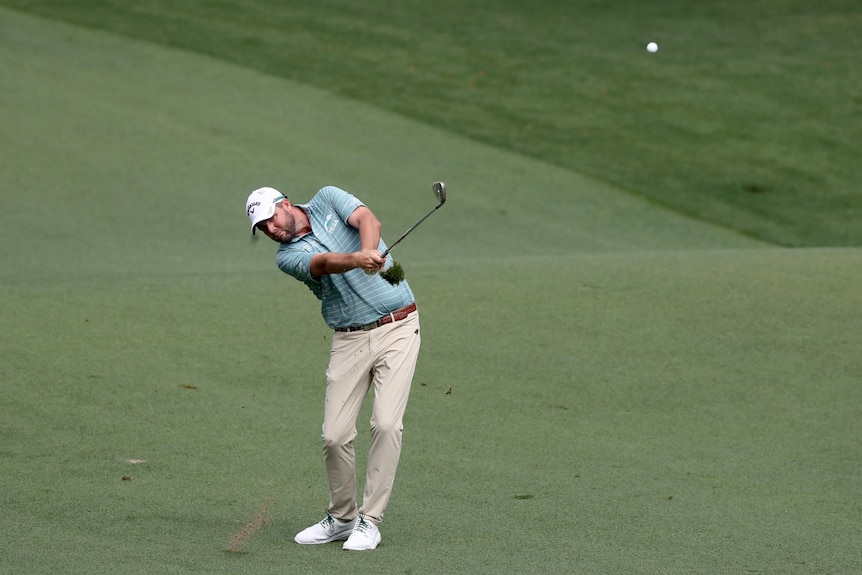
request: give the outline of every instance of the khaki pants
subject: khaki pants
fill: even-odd
[[[361,512],[377,524],[381,521],[391,493],[402,446],[402,419],[405,412],[420,346],[419,321],[418,312],[414,312],[406,318],[368,331],[334,332],[326,385],[323,431],[324,457],[330,493],[329,513],[338,520],[349,520],[357,515],[356,464],[353,441],[357,435],[356,422],[364,398],[372,385],[375,393],[371,422],[371,438]]]

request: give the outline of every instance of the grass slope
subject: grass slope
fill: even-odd
[[[397,248],[405,257],[464,258],[511,253],[567,253],[571,251],[760,245],[733,233],[702,225],[633,198],[609,186],[562,169],[506,153],[309,88],[198,57],[178,57],[178,53],[102,34],[90,34],[4,12],[8,28],[0,58],[9,87],[5,92],[2,167],[8,184],[4,191],[17,208],[0,214],[0,245],[8,265],[0,273],[11,280],[23,272],[49,280],[105,273],[268,269],[272,261],[235,239],[248,232],[241,214],[247,192],[260,185],[276,185],[297,201],[305,201],[322,185],[337,184],[358,194],[379,212],[390,241],[435,203],[429,184],[439,178],[448,182],[451,196],[444,213],[416,234],[435,233],[434,249],[423,254],[414,241]]]
[[[0,571],[14,573],[300,573],[333,571],[443,573],[714,573],[719,572],[852,573],[862,561],[852,538],[861,521],[859,457],[862,254],[857,250],[773,250],[733,233],[681,217],[572,172],[497,150],[300,85],[186,54],[0,10],[4,91],[0,90],[2,201],[13,209],[0,211],[0,414]],[[303,198],[323,183],[340,183],[364,197],[395,234],[415,220],[433,200],[426,186],[439,177],[450,182],[450,201],[399,251],[423,311],[423,348],[407,422],[404,462],[377,552],[356,556],[333,546],[308,549],[291,543],[292,534],[318,518],[326,497],[319,443],[321,385],[330,337],[307,290],[274,270],[271,244],[249,244],[240,205],[249,187],[272,182]],[[238,555],[224,551],[232,537],[264,516],[270,519]]]
[[[651,2],[581,3],[546,1],[539,6],[514,0],[463,3],[450,0],[355,3],[341,0],[309,4],[269,0],[177,3],[149,0],[131,3],[92,0],[76,2],[5,0],[1,4],[213,56],[376,105],[469,137],[588,174],[657,203],[773,243],[791,246],[862,246],[862,196],[856,163],[862,131],[859,96],[862,86],[856,58],[862,47],[858,31],[862,12],[853,0],[811,3],[794,0],[730,1],[697,5],[679,0]],[[660,53],[651,56],[643,49],[649,39],[660,42]]]

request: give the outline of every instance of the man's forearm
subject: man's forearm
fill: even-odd
[[[374,249],[348,253],[328,252],[315,254],[312,258],[310,264],[310,271],[313,278],[318,279],[325,275],[334,274],[341,274],[354,269],[360,268],[369,273],[375,273],[379,271],[385,260],[381,259],[378,251]]]
[[[310,271],[312,276],[318,279],[324,275],[335,274],[341,274],[361,266],[357,254],[360,252],[350,253],[327,252],[314,255],[310,263]]]
[[[355,228],[359,231],[362,250],[366,251],[371,250],[378,250],[382,225],[373,213],[366,206],[360,206],[351,215],[348,219],[348,224]]]
[[[369,211],[365,217],[361,219],[359,228],[361,244],[363,250],[377,250],[379,246],[382,225]]]

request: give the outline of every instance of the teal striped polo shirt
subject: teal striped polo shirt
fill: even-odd
[[[414,302],[414,296],[407,282],[403,281],[393,286],[377,274],[369,275],[361,269],[354,269],[342,274],[328,274],[316,281],[310,274],[310,262],[313,254],[328,252],[352,253],[361,250],[360,232],[348,224],[347,220],[353,211],[364,204],[354,196],[334,186],[327,186],[318,191],[307,204],[297,204],[307,215],[311,224],[312,232],[287,243],[280,244],[276,257],[277,266],[286,273],[303,282],[321,302],[321,312],[326,324],[332,329],[367,324]],[[386,246],[382,238],[377,249],[381,252],[385,251]],[[387,258],[387,266],[393,262],[390,254]]]

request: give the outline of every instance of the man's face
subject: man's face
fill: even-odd
[[[280,243],[287,243],[295,237],[296,231],[296,223],[292,211],[292,207],[288,201],[284,199],[275,206],[275,210],[273,214],[269,219],[262,221],[257,224],[257,228],[261,231],[268,237],[273,240]]]

